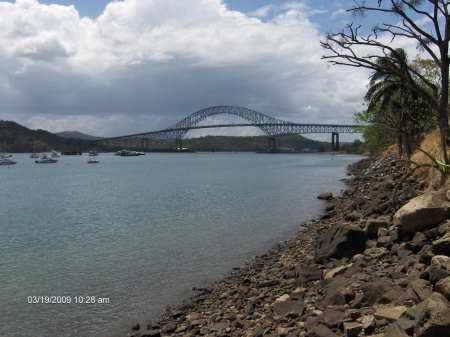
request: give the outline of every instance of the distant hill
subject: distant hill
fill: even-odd
[[[92,149],[105,150],[105,147],[91,140],[65,138],[41,129],[33,130],[27,128],[13,121],[6,121],[0,120],[0,152],[5,151],[4,146],[6,143],[6,152],[18,153],[45,152],[55,149],[57,151],[80,151],[87,152]]]
[[[94,141],[102,137],[91,136],[75,131],[67,131],[54,134],[44,130],[31,130],[12,121],[6,121],[0,120],[0,152],[4,152],[4,145],[6,140],[6,152],[44,152],[54,149],[58,151],[78,151],[87,152],[92,150],[112,152],[122,149],[126,146],[131,150],[147,150],[142,148],[143,144],[143,139],[128,139],[126,145],[123,140],[110,141],[108,147]],[[197,138],[183,139],[182,143],[184,147],[194,151],[247,151],[252,152],[267,151],[270,139],[266,136],[250,136],[246,137],[224,136],[207,136]],[[276,136],[276,148],[281,151],[288,152],[317,152],[329,151],[331,147],[330,143],[315,141],[299,135]],[[148,151],[166,151],[175,148],[175,141],[171,139],[148,139],[148,147]]]
[[[82,139],[87,140],[97,140],[103,138],[89,135],[76,131],[62,131],[64,132],[54,133],[57,135],[66,138]]]

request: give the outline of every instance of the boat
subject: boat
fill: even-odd
[[[54,157],[52,158],[56,157],[60,157],[60,156],[56,151],[52,149],[51,152],[51,157]]]
[[[89,156],[98,156],[98,152],[96,150],[93,150],[89,151]]]
[[[0,158],[8,158],[12,156],[11,154],[7,154],[6,151],[6,140],[5,138],[4,145],[4,153],[2,153],[0,154]]]
[[[16,161],[11,160],[9,159],[4,158],[0,159],[0,165],[12,165],[16,164]]]
[[[34,154],[33,152],[30,156],[30,158],[39,158],[39,154],[36,153],[35,148],[35,143],[33,139],[33,144]]]
[[[139,156],[138,152],[134,151],[126,150],[121,150],[120,152],[120,156]]]
[[[87,163],[91,164],[94,163],[99,163],[99,161],[94,155],[94,157],[87,160]]]
[[[42,154],[39,159],[34,162],[37,163],[55,163],[59,161],[51,157],[47,157],[47,155],[46,154]]]

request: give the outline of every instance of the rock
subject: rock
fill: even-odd
[[[334,258],[351,258],[356,254],[363,253],[365,249],[365,244],[367,240],[367,236],[366,232],[358,227],[341,223],[328,230],[318,242],[316,249],[314,260],[317,262],[323,261],[331,257]]]
[[[278,301],[272,304],[277,314],[283,317],[286,317],[289,313],[292,317],[292,313],[296,315],[297,317],[301,317],[303,314],[305,310],[306,306],[303,302],[299,301],[295,301],[288,300],[284,301]]]
[[[388,223],[387,219],[383,218],[379,218],[375,219],[370,219],[367,223],[366,229],[368,238],[371,239],[376,239],[378,236],[378,230],[381,228],[388,228]]]
[[[445,270],[440,268],[436,266],[431,266],[428,270],[429,277],[429,281],[433,284],[435,284],[439,281],[446,278],[446,277],[450,276],[450,271]]]
[[[257,284],[257,287],[260,288],[273,287],[279,284],[279,281],[277,280],[266,280],[268,281],[264,281]]]
[[[295,278],[301,283],[306,283],[310,281],[319,280],[321,280],[323,276],[323,271],[319,268],[314,265],[310,265],[300,264],[295,268]]]
[[[370,334],[371,333],[375,330],[376,326],[376,324],[375,317],[372,315],[364,315],[361,320],[362,326],[365,332]]]
[[[337,267],[331,270],[325,274],[324,279],[330,279],[334,278],[334,277],[342,274],[353,265],[351,264],[347,265],[345,265]]]
[[[443,255],[450,256],[450,233],[446,233],[442,238],[437,240],[432,243],[432,248],[433,252],[437,255]]]
[[[354,322],[344,322],[343,327],[344,325],[344,336],[347,337],[357,337],[362,330],[362,327],[360,323]]]
[[[346,304],[346,300],[343,294],[342,294],[338,291],[334,289],[331,289],[327,291],[323,300],[320,305],[323,307],[333,306],[344,305]]]
[[[428,299],[420,303],[417,307],[417,315],[414,326],[414,337],[429,337],[448,336],[450,325],[450,303],[441,293],[434,292]]]
[[[394,307],[380,308],[375,311],[374,316],[376,319],[385,319],[390,322],[394,322],[398,320],[407,310],[408,309],[404,306],[400,306],[396,307]]]
[[[146,331],[141,331],[139,335],[141,337],[161,337],[161,334],[159,330],[144,330]]]
[[[383,337],[409,337],[409,335],[397,324],[393,324],[388,327],[383,335]]]
[[[402,233],[409,234],[413,234],[417,232],[422,232],[431,229],[435,227],[450,217],[450,204],[445,195],[446,191],[442,189],[441,191],[425,193],[412,199],[395,213],[394,218],[394,225],[398,227]]]
[[[446,277],[448,278],[442,279],[436,283],[435,288],[435,292],[442,294],[446,299],[450,301],[450,277]]]
[[[333,196],[331,192],[324,192],[317,196],[318,199],[328,200],[332,199]]]
[[[340,337],[330,329],[327,327],[323,325],[319,325],[317,326],[316,326],[312,329],[306,333],[305,337]]]
[[[432,290],[433,286],[427,281],[422,279],[418,279],[413,281],[409,284],[414,291],[416,295],[417,294],[419,301],[423,301],[430,297],[433,291]]]
[[[368,306],[372,306],[376,304],[387,304],[391,303],[395,301],[401,296],[402,290],[399,286],[386,280],[379,280],[366,283],[361,288],[363,292],[366,305]]]
[[[175,331],[177,327],[177,326],[176,322],[171,322],[167,324],[162,330],[163,333],[165,334],[169,334],[175,332]]]
[[[431,260],[431,264],[441,269],[447,270],[450,271],[450,258],[449,256],[441,255],[434,255]]]

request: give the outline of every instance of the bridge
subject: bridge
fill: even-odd
[[[320,133],[331,133],[332,137],[332,151],[339,151],[339,133],[352,133],[359,132],[356,125],[311,124],[304,124],[288,122],[265,115],[254,110],[235,106],[215,106],[200,110],[190,115],[179,122],[163,130],[142,133],[102,139],[98,140],[98,142],[109,144],[110,141],[124,140],[126,146],[128,139],[142,139],[142,147],[146,142],[148,148],[148,139],[175,139],[175,149],[182,150],[182,140],[190,130],[210,128],[229,127],[257,127],[265,133],[269,138],[269,151],[274,152],[276,149],[275,136],[297,134]],[[236,116],[245,122],[225,122],[219,118],[213,119],[205,122],[206,119],[217,115],[227,115]]]

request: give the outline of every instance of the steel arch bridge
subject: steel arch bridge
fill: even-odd
[[[138,139],[146,140],[151,139],[175,139],[177,149],[181,149],[181,142],[185,135],[191,130],[208,128],[249,126],[258,127],[262,132],[270,137],[269,150],[275,150],[275,136],[295,134],[320,133],[332,133],[332,147],[338,150],[339,146],[339,133],[352,133],[359,132],[356,125],[320,124],[302,124],[289,122],[274,118],[253,110],[246,108],[234,106],[215,106],[200,110],[190,115],[179,122],[169,127],[162,130],[102,139],[97,141],[103,143],[108,143],[113,140],[119,140]],[[210,117],[225,114],[237,116],[248,122],[240,123],[227,123],[219,122],[219,124],[211,123],[202,124],[201,122]]]

